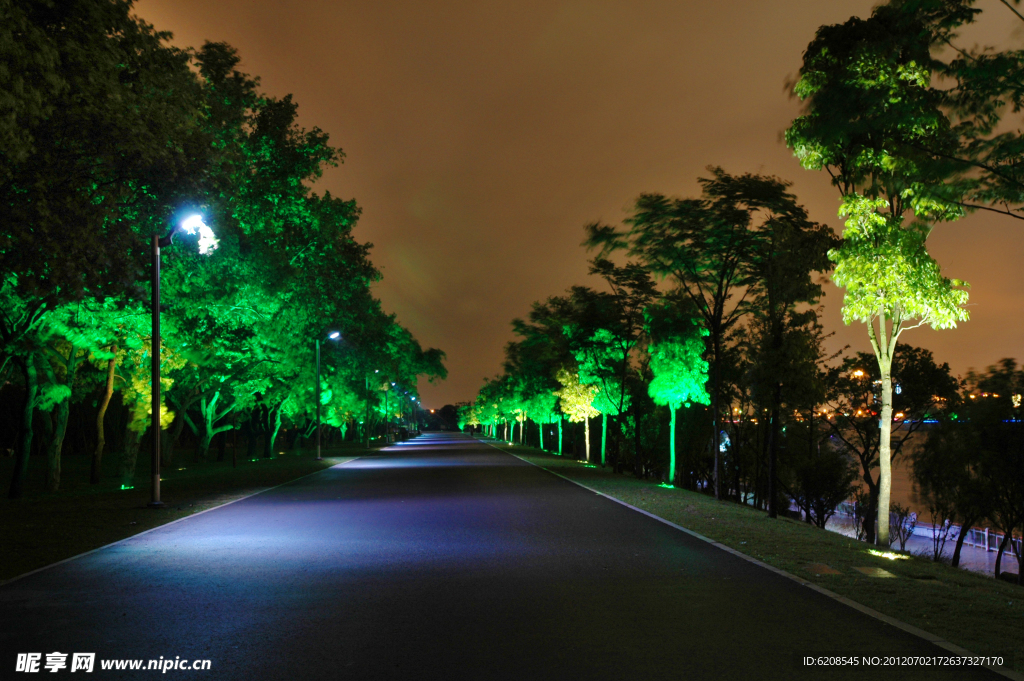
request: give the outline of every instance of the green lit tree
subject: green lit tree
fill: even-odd
[[[547,391],[534,393],[528,403],[528,409],[532,419],[538,424],[539,442],[539,447],[545,450],[544,435],[544,426],[549,424],[560,423],[561,419],[561,415],[557,405],[557,397],[554,393]]]
[[[593,407],[594,399],[600,390],[598,386],[582,384],[578,374],[563,368],[555,376],[563,388],[556,392],[562,412],[567,415],[569,421],[574,423],[583,422],[585,435],[585,455],[586,461],[590,462],[590,439],[589,420],[599,415],[599,411]]]
[[[694,404],[710,404],[710,397],[706,389],[709,365],[703,357],[705,350],[704,338],[709,334],[694,316],[687,311],[688,301],[674,297],[651,306],[646,311],[647,326],[651,339],[648,350],[653,378],[648,387],[648,391],[655,404],[668,407],[670,414],[669,456],[668,479],[669,484],[676,484],[676,415],[679,407]]]

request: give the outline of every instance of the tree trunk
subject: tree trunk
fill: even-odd
[[[633,435],[634,453],[634,460],[633,464],[634,474],[637,479],[641,478],[643,473],[642,466],[642,458],[640,432],[640,418],[639,409],[637,405],[637,400],[633,400],[630,408],[634,419]]]
[[[560,456],[563,455],[563,427],[562,418],[559,414],[558,421],[558,453]]]
[[[90,484],[100,484],[101,464],[105,446],[105,434],[104,425],[105,415],[113,394],[113,389],[118,348],[115,344],[111,350],[115,355],[108,360],[107,371],[107,377],[104,395],[100,405],[96,420],[97,436],[97,444],[93,454],[90,475]]]
[[[164,435],[161,441],[161,453],[162,465],[168,467],[172,465],[174,459],[176,446],[186,423],[181,414],[177,414],[170,428],[162,431]]]
[[[219,433],[221,437],[218,440],[218,451],[217,462],[223,462],[226,456],[226,448],[227,444],[226,439],[226,431],[222,431]]]
[[[121,457],[120,474],[122,485],[122,489],[127,489],[133,487],[134,478],[141,437],[141,434],[128,427],[125,434],[123,451]]]
[[[47,475],[46,488],[48,492],[55,492],[59,490],[61,471],[61,461],[62,447],[66,432],[70,407],[70,397],[56,406],[54,430],[53,436],[47,446]]]
[[[608,418],[606,413],[602,413],[601,451],[601,466],[606,467],[606,454],[607,432],[607,426]]]
[[[730,445],[729,449],[730,451],[731,457],[730,457],[734,471],[735,498],[736,502],[742,504],[743,502],[741,484],[742,473],[739,462],[740,460],[736,452],[737,450],[737,445]]]
[[[722,498],[721,487],[721,456],[719,443],[720,439],[720,370],[720,341],[719,334],[715,332],[713,340],[713,394],[712,398],[713,408],[713,429],[712,452],[714,459],[714,497],[719,500]]]
[[[770,427],[768,437],[768,488],[767,492],[768,498],[768,518],[778,518],[777,500],[778,495],[777,488],[777,465],[778,445],[781,429],[779,421],[780,415],[779,405],[781,401],[781,384],[776,383],[773,387],[772,406],[770,417]]]
[[[590,463],[590,439],[589,418],[585,417],[584,420],[585,442],[585,457],[587,462]]]
[[[279,408],[274,410],[270,410],[267,415],[268,419],[267,426],[267,432],[265,441],[264,458],[273,458],[274,448],[278,433],[280,429],[282,421],[281,409]],[[273,414],[273,420],[269,419]]]
[[[1022,542],[1013,542],[1011,539],[1010,546],[1011,550],[1017,562],[1017,585],[1022,585],[1022,576],[1024,576],[1024,569],[1022,569],[1021,558],[1022,558],[1021,554]],[[1012,536],[1012,532],[1008,533]]]
[[[669,403],[670,415],[670,450],[669,465],[668,484],[675,485],[676,477],[676,430],[677,408],[673,405]]]
[[[973,526],[973,521],[969,523],[965,521],[962,525],[956,541],[955,548],[952,559],[951,564],[952,567],[957,568],[959,565],[961,555],[961,551],[965,538],[967,534]],[[986,551],[989,549],[986,545]]]
[[[256,418],[255,409],[246,423],[247,447],[247,451],[246,456],[247,460],[256,460],[258,449],[257,440],[259,432],[255,426]]]
[[[998,550],[994,568],[995,570],[995,576],[998,580],[1000,574],[1002,557],[1008,543],[1012,535],[1011,532],[1006,532],[1003,539],[1000,543]]]
[[[71,400],[71,393],[63,401],[55,406],[53,434],[47,446],[47,474],[46,489],[50,492],[57,492],[60,484],[62,448],[67,429]],[[78,362],[77,347],[71,343],[68,358],[65,364],[66,371],[65,382],[70,390],[73,386]],[[51,380],[57,380],[51,376]]]
[[[212,442],[213,434],[209,428],[204,428],[204,429],[200,437],[199,445],[196,452],[196,462],[205,462],[207,458],[211,442]]]
[[[882,390],[882,405],[879,423],[880,429],[879,456],[879,489],[877,507],[876,545],[889,546],[890,541],[889,532],[889,515],[891,488],[891,446],[892,408],[892,391],[891,362],[879,360],[879,365],[881,370]]]
[[[24,360],[22,367],[26,382],[26,394],[22,414],[22,426],[19,439],[19,451],[14,463],[11,485],[9,492],[9,498],[14,499],[22,498],[24,493],[24,482],[27,472],[31,450],[33,433],[33,418],[38,391],[38,377],[34,354],[30,353]]]

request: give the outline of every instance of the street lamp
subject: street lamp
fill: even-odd
[[[316,380],[315,390],[316,402],[316,413],[317,453],[316,460],[322,460],[321,451],[321,390],[320,353],[320,340],[318,337],[315,342],[316,356]],[[335,341],[340,339],[341,335],[337,330],[328,334],[328,338]]]
[[[161,500],[160,485],[160,414],[161,400],[160,379],[161,375],[160,356],[161,341],[160,318],[160,267],[161,261],[160,250],[171,245],[174,234],[180,229],[190,235],[199,235],[198,246],[200,255],[208,255],[218,247],[218,242],[211,228],[205,224],[201,215],[193,214],[177,224],[173,225],[167,235],[161,238],[154,234],[152,238],[152,316],[151,353],[152,357],[151,376],[152,383],[151,396],[152,479],[151,488],[151,500],[148,505],[153,508],[159,508],[165,505]]]
[[[365,448],[369,450],[370,444],[370,436],[369,432],[370,424],[370,409],[369,394],[370,396],[369,387],[369,376],[367,373],[364,378],[365,398],[366,403],[365,408],[366,413],[365,420],[364,434],[365,440]],[[379,370],[374,370],[375,374],[379,373]]]

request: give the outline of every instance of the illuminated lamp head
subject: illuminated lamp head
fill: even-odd
[[[197,214],[193,214],[183,220],[180,226],[183,231],[190,235],[199,235],[198,245],[199,253],[204,255],[209,254],[218,247],[219,241],[215,236],[211,228],[205,224],[201,215]]]
[[[328,337],[333,340],[338,340],[341,336],[340,332],[338,331],[334,331],[329,334]]]

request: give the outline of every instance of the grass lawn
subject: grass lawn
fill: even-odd
[[[686,490],[662,487],[652,482],[612,473],[610,469],[588,466],[571,459],[550,455],[532,448],[505,445],[501,448],[544,468],[686,528],[757,559],[904,622],[941,637],[977,655],[1002,655],[1007,666],[1024,673],[1024,588],[909,554],[897,561],[869,554],[873,546],[790,519],[769,520],[767,513]],[[857,571],[856,567],[883,568],[897,578],[869,577]],[[814,566],[825,565],[839,574],[818,574]],[[842,649],[841,636],[836,647]]]
[[[229,452],[225,462],[194,463],[180,451],[174,466],[163,470],[160,496],[167,506],[160,509],[146,508],[150,498],[148,452],[141,452],[133,489],[121,490],[118,475],[118,456],[109,454],[104,457],[101,483],[95,486],[88,483],[90,462],[88,456],[63,457],[61,490],[55,493],[43,493],[46,461],[43,457],[32,457],[26,482],[26,498],[14,501],[5,498],[13,466],[13,457],[0,458],[0,480],[4,486],[0,507],[0,582],[7,579],[158,526],[275,486],[367,453],[360,445],[348,444],[324,450],[324,460],[316,461],[312,448],[299,454],[283,453],[272,459],[246,460],[240,456],[237,468],[233,468]]]

